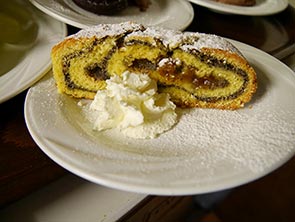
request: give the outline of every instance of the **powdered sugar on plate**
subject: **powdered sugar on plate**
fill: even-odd
[[[82,38],[88,38],[95,37],[99,39],[108,36],[120,36],[124,34],[125,38],[137,36],[142,37],[146,37],[160,40],[167,49],[172,49],[178,47],[186,51],[194,49],[199,51],[203,48],[212,48],[225,50],[230,52],[235,53],[241,56],[242,54],[235,46],[225,39],[219,36],[209,34],[193,32],[184,32],[173,30],[168,29],[164,29],[160,27],[146,27],[142,25],[131,22],[123,22],[125,23],[113,24],[103,24],[95,26],[90,27],[80,31],[77,33],[68,37],[77,39]]]
[[[124,22],[126,23],[112,24],[101,24],[96,26],[92,26],[88,28],[82,30],[75,34],[68,37],[69,38],[74,38],[78,39],[81,38],[89,38],[93,37],[102,38],[108,36],[119,36],[123,34],[126,34],[133,31],[143,30],[144,28],[142,25],[131,22]]]
[[[277,60],[265,53],[250,46],[233,41],[239,48],[257,71],[259,87],[251,102],[241,109],[234,111],[228,111],[205,109],[178,109],[179,122],[174,128],[154,139],[140,140],[127,138],[115,130],[97,132],[92,130],[92,125],[83,115],[83,106],[78,105],[79,100],[74,99],[64,95],[59,95],[53,79],[48,77],[30,89],[26,100],[25,111],[26,121],[32,137],[43,151],[59,164],[74,173],[93,182],[115,188],[135,192],[153,194],[178,195],[204,193],[237,186],[259,178],[279,167],[291,158],[295,152],[295,101],[288,96],[295,93],[295,79],[294,72]]]

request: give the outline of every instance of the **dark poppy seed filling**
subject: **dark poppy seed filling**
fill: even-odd
[[[75,53],[72,53],[66,56],[64,56],[62,62],[63,60],[62,66],[63,64],[62,68],[64,76],[66,86],[71,89],[74,89],[79,88],[71,79],[70,72],[69,74],[70,61],[71,61],[70,59],[75,57]]]
[[[103,43],[107,38],[107,37],[99,40],[95,39],[90,45],[80,50],[77,50],[71,53],[64,56],[62,60],[64,77],[65,79],[66,86],[72,89],[75,89],[88,90],[84,88],[80,86],[79,86],[72,80],[70,72],[71,60],[75,58],[82,58],[89,53],[90,53],[94,50],[96,45]],[[96,80],[105,80],[110,78],[110,76],[107,71],[106,67],[109,59],[116,50],[118,46],[114,46],[108,53],[99,63],[97,62],[89,65],[83,68],[85,70],[84,74]],[[116,45],[121,45],[123,37],[119,37],[116,41]],[[93,90],[94,93],[97,90]]]
[[[143,58],[133,58],[131,63],[127,64],[129,63],[124,64],[127,66],[132,70],[130,71],[154,71],[157,69],[157,65],[158,61],[162,58],[162,56],[158,57],[153,61],[152,61],[148,59],[143,56]],[[139,40],[130,40],[125,42],[124,46],[128,47],[129,46],[134,46],[136,45],[141,46],[145,46],[151,48],[151,49],[156,48],[156,46],[160,47],[164,44],[158,39],[157,39],[155,44],[154,45],[148,42],[143,41]]]
[[[134,61],[133,59],[132,65],[130,67],[131,69],[138,70],[156,70],[157,66],[158,65],[152,62],[147,59],[135,59]]]
[[[202,76],[197,76],[198,67],[180,64],[176,65],[174,62],[165,64],[160,68],[158,64],[163,57],[162,55],[153,62],[146,58],[132,59],[131,63],[125,63],[125,66],[132,71],[143,71],[152,72],[156,71],[165,78],[169,82],[179,79],[183,82],[192,83],[196,90],[197,89],[201,88],[204,89],[213,90],[219,88],[224,88],[230,85],[230,83],[227,79],[209,73],[208,75]],[[160,90],[164,88],[175,87],[185,91],[193,95],[197,99],[201,101],[211,102],[215,102],[219,100],[227,100],[234,99],[243,93],[249,81],[247,73],[224,60],[220,60],[214,57],[195,50],[190,51],[198,60],[210,67],[218,67],[224,70],[228,70],[234,74],[240,76],[243,80],[243,84],[240,89],[229,95],[216,97],[200,96],[196,95],[193,90],[189,90],[173,84],[166,84],[164,85],[159,82],[159,88]],[[123,37],[117,39],[117,43],[98,64],[97,62],[84,67],[84,74],[96,80],[105,80],[110,78],[107,68],[108,62],[114,53],[125,47],[137,45],[141,45],[151,47],[155,47],[150,43],[138,40],[132,40],[125,43],[123,41]],[[93,40],[93,43],[84,49],[79,51],[76,51],[63,57],[63,70],[65,81],[68,87],[72,89],[84,89],[76,84],[72,80],[69,72],[70,62],[73,58],[83,58],[84,55],[93,51],[98,42]],[[174,53],[171,51],[166,51],[167,56],[172,57]],[[170,62],[174,60],[171,58]]]
[[[137,40],[129,41],[124,43],[124,37],[130,33],[130,31],[126,31],[126,33],[118,36],[113,47],[109,50],[106,56],[102,58],[100,62],[96,62],[85,67],[84,68],[85,71],[84,74],[96,80],[105,80],[110,78],[110,74],[108,72],[107,68],[108,62],[114,53],[119,49],[126,46],[137,44],[144,45],[150,47],[152,45],[146,42]],[[66,86],[71,89],[75,89],[88,90],[76,84],[72,79],[70,73],[71,60],[75,58],[82,58],[89,53],[93,52],[95,50],[95,46],[102,44],[109,38],[105,37],[100,39],[95,39],[91,44],[84,48],[73,52],[64,56],[62,60],[63,62],[63,70]],[[149,62],[145,60],[146,67],[148,62],[150,68],[157,65],[153,65]],[[133,67],[140,66],[140,64],[135,65]],[[94,89],[93,92],[97,92]]]
[[[95,79],[96,80],[104,80],[109,79],[109,76],[106,71],[105,67],[102,66],[104,65],[98,65],[100,64],[97,63],[93,64],[84,68],[85,70],[85,74]]]

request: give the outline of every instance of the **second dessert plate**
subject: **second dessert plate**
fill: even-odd
[[[129,21],[131,21],[150,26],[159,26],[170,29],[184,30],[192,21],[194,14],[193,8],[189,2],[181,0],[151,0],[151,4],[146,12],[142,12],[136,7],[130,7],[118,14],[110,16],[98,15],[87,11],[79,7],[71,0],[57,0],[53,1],[43,0],[30,0],[37,8],[57,19],[70,25],[80,28],[84,28],[98,24],[113,23],[119,23]]]
[[[36,82],[47,73],[51,66],[50,51],[53,45],[65,38],[67,34],[66,24],[58,21],[38,10],[28,2],[20,0],[12,0],[1,4],[1,14],[7,17],[1,17],[0,22],[5,21],[6,25],[1,26],[3,33],[1,31],[0,46],[0,104],[12,98],[25,90]],[[5,42],[7,41],[11,41],[15,38],[20,38],[15,42]],[[8,30],[13,30],[11,36],[7,36],[9,32]],[[6,41],[2,42],[1,39],[6,38]],[[10,24],[6,22],[10,20]],[[20,23],[20,27],[16,26]]]

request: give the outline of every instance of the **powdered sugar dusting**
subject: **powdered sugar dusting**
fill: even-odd
[[[118,134],[113,131],[106,134],[106,138],[110,137],[113,141],[120,141],[120,147],[134,152],[145,153],[145,156],[142,156],[142,160],[149,161],[149,155],[153,155],[153,161],[155,161],[155,156],[166,156],[166,165],[174,164],[182,159],[185,160],[178,169],[187,170],[192,167],[192,164],[198,166],[198,170],[209,172],[216,174],[221,166],[228,164],[237,170],[247,169],[255,173],[259,173],[263,171],[284,159],[287,154],[294,152],[295,133],[294,128],[295,121],[282,121],[281,116],[287,114],[283,111],[274,113],[270,112],[252,116],[251,113],[241,113],[234,111],[227,111],[205,110],[197,109],[199,110],[192,110],[182,115],[178,125],[172,131],[165,134],[156,140],[145,141],[139,148],[136,142],[123,138]],[[124,141],[122,145],[122,138]]]
[[[190,132],[193,137],[186,136],[186,141],[181,141],[183,146],[188,147],[188,144],[194,144],[197,149],[202,150],[202,154],[206,157],[203,167],[208,168],[212,167],[212,161],[216,162],[229,161],[237,168],[247,168],[254,172],[259,172],[264,170],[268,166],[275,163],[286,155],[286,153],[292,152],[294,145],[294,139],[295,134],[294,127],[295,121],[288,122],[281,119],[281,117],[286,115],[285,111],[271,112],[260,112],[255,115],[251,112],[204,110],[195,110],[187,113],[183,116],[179,124],[183,132]],[[176,134],[181,133],[176,131]]]
[[[159,27],[144,27],[143,25],[130,22],[124,22],[126,23],[112,24],[103,24],[87,28],[75,34],[68,37],[69,38],[90,38],[94,36],[98,38],[102,38],[106,36],[116,36],[124,34],[126,38],[134,36],[145,37],[149,37],[160,40],[163,44],[163,45],[169,49],[174,49],[172,48],[179,47],[186,51],[194,49],[199,51],[203,48],[213,48],[225,50],[242,56],[242,54],[235,46],[225,39],[219,36],[209,34],[193,32],[183,32],[175,30],[166,29]]]
[[[171,171],[172,174],[179,173],[178,178],[188,179],[191,177],[204,177],[203,173],[206,172],[206,178],[210,178],[210,174],[215,176],[224,173],[224,170],[245,171],[251,172],[255,174],[259,174],[281,162],[288,156],[294,152],[295,136],[295,118],[288,119],[282,117],[292,116],[291,111],[276,109],[265,110],[265,104],[259,104],[254,108],[247,107],[242,110],[236,111],[228,111],[205,109],[191,109],[185,110],[179,109],[178,112],[180,117],[179,122],[172,130],[158,137],[160,138],[141,141],[127,138],[119,132],[115,130],[110,130],[101,134],[93,133],[90,129],[87,133],[95,144],[102,143],[109,147],[113,147],[116,151],[112,154],[108,155],[108,158],[115,159],[122,161],[139,161],[138,166],[144,169],[146,174],[153,174],[155,169],[158,171]],[[119,150],[123,152],[120,157],[116,154]],[[154,165],[147,165],[145,164],[153,161]],[[101,155],[95,151],[91,151],[96,155]],[[270,97],[264,101],[269,103]],[[196,170],[193,166],[198,166]]]
[[[142,192],[152,194],[171,194],[178,195],[210,192],[239,185],[256,179],[275,169],[294,155],[295,151],[295,101],[288,97],[295,92],[295,82],[294,73],[279,62],[265,53],[243,44],[235,43],[256,70],[258,79],[259,87],[251,102],[241,109],[234,111],[228,111],[205,109],[197,109],[177,110],[180,122],[173,128],[156,139],[140,140],[127,138],[116,130],[101,132],[92,131],[92,126],[83,115],[83,108],[77,105],[79,101],[64,95],[58,95],[54,80],[48,76],[29,90],[25,108],[26,120],[31,134],[41,148],[58,163],[73,172],[94,182],[134,192]]]
[[[102,24],[94,26],[91,26],[87,28],[82,30],[77,33],[70,36],[67,38],[90,38],[94,36],[98,38],[101,38],[107,36],[114,36],[124,34],[133,31],[142,30],[143,26],[142,25],[130,22],[124,22],[126,23],[114,24]]]
[[[246,107],[237,111],[226,111],[202,109],[195,109],[183,112],[181,111],[179,124],[156,140],[149,140],[141,142],[124,137],[114,129],[100,134],[92,132],[91,127],[81,127],[93,143],[93,147],[99,144],[114,148],[114,153],[107,154],[107,158],[115,159],[123,162],[132,157],[144,165],[145,173],[153,174],[153,166],[147,166],[143,163],[160,161],[161,170],[174,169],[178,163],[177,173],[181,174],[190,170],[193,164],[200,167],[198,171],[192,170],[192,174],[201,173],[197,176],[203,177],[202,172],[216,175],[225,168],[232,167],[238,172],[246,169],[251,172],[257,173],[262,172],[282,160],[294,151],[295,135],[295,118],[283,119],[284,116],[292,116],[288,111],[278,108],[273,102],[274,95],[273,90],[267,89],[268,94],[258,90],[257,96],[264,96],[262,101],[257,100],[254,107],[250,109]],[[124,33],[129,36],[152,36],[162,41],[165,46],[170,48],[181,47],[185,50],[195,49],[199,50],[204,47],[218,48],[238,53],[240,52],[226,40],[218,36],[199,33],[188,33],[152,27],[145,28],[135,25],[136,31],[125,33],[128,30],[133,30],[134,23],[124,23],[120,25],[104,25],[99,28],[93,27],[74,36],[78,38],[102,34],[114,35],[118,33]],[[94,155],[99,155],[101,150],[97,151],[93,148],[90,152]],[[125,154],[116,157],[118,148]],[[75,116],[76,122],[85,122],[85,119],[79,119]],[[141,157],[129,154],[140,153]],[[260,84],[260,90],[263,90],[263,84]],[[163,59],[163,63],[169,60]],[[72,116],[69,112],[67,116]]]
[[[127,138],[118,131],[114,130],[99,133],[92,130],[92,125],[83,116],[83,107],[77,105],[78,101],[66,96],[57,95],[53,79],[49,79],[30,90],[31,103],[35,104],[28,113],[35,113],[29,118],[37,118],[40,125],[38,134],[45,136],[59,145],[58,152],[65,152],[67,157],[75,160],[77,164],[91,163],[91,168],[98,172],[108,170],[109,174],[121,181],[127,179],[134,184],[153,184],[153,178],[163,174],[168,178],[176,178],[174,186],[181,186],[191,184],[202,187],[202,183],[206,184],[216,183],[216,178],[225,177],[239,177],[246,174],[257,175],[269,170],[282,162],[294,153],[295,135],[295,120],[292,109],[280,109],[277,104],[273,104],[273,93],[266,93],[261,101],[256,101],[255,106],[251,108],[247,107],[237,111],[228,111],[205,109],[197,109],[177,110],[180,116],[179,123],[170,131],[155,139],[139,140]],[[74,138],[74,145],[65,138]],[[48,112],[48,107],[54,107],[53,111]],[[180,181],[185,181],[183,185]],[[88,102],[83,100],[79,102]]]
[[[190,38],[194,37],[198,39],[199,40],[195,41],[191,44],[186,44],[182,46],[182,49],[185,50],[191,49],[195,49],[199,50],[203,48],[212,48],[219,49],[227,51],[238,54],[238,55],[242,56],[242,54],[235,46],[225,39],[219,36],[211,34],[200,33],[186,32],[183,38]]]

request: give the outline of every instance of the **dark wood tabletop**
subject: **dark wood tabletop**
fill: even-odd
[[[70,172],[68,172],[56,164],[43,153],[32,139],[26,127],[24,116],[24,103],[27,90],[0,105],[0,113],[1,117],[0,122],[0,208],[18,200]],[[282,12],[271,16],[247,16],[224,14],[220,14],[209,10],[200,6],[194,5],[195,17],[191,25],[186,29],[189,31],[195,31],[215,34],[243,42],[258,48],[271,54],[280,59],[295,52],[295,10],[290,6]],[[152,196],[137,208],[137,213],[149,207],[148,203],[152,201],[160,205],[164,202],[169,209],[170,204],[186,206],[191,202],[192,197],[158,197]],[[290,167],[293,167],[293,176],[295,172],[294,157],[288,164],[289,168],[285,166],[278,170],[281,173],[274,172],[270,176],[274,175],[273,181],[287,169],[290,174]],[[132,215],[135,219],[136,213],[130,212],[125,218],[131,221]],[[247,194],[247,189],[252,190],[251,183],[249,187],[242,186],[240,189]],[[68,26],[70,34],[78,31],[78,29]],[[271,184],[271,179],[267,178],[263,178],[258,182],[262,183],[265,179]],[[281,182],[288,184],[287,178],[283,177],[286,181]],[[183,208],[179,207],[179,211]]]

